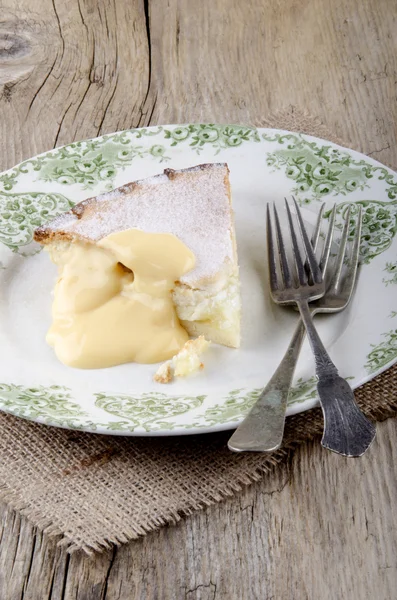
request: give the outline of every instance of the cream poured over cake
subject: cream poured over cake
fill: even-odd
[[[180,327],[191,336],[203,335],[211,341],[237,348],[240,342],[240,297],[236,245],[230,195],[229,172],[226,164],[214,163],[177,171],[168,169],[162,174],[125,185],[115,190],[81,202],[69,212],[61,215],[48,224],[36,230],[35,239],[47,247],[53,260],[61,269],[55,293],[54,316],[61,324],[58,342],[58,350],[68,335],[66,325],[71,319],[79,322],[82,334],[76,342],[81,344],[85,334],[93,336],[93,344],[111,345],[111,326],[102,336],[95,332],[95,318],[123,304],[125,326],[133,322],[130,312],[141,306],[145,294],[154,308],[170,299],[175,315],[174,320],[168,303],[167,313],[168,325],[158,328],[162,313],[153,309],[153,319],[150,314],[135,344],[147,346],[153,336],[163,335],[165,341],[160,350],[137,352],[141,357],[140,362],[156,362],[172,356],[186,343],[187,335],[181,335]],[[68,293],[66,288],[59,293],[66,274],[73,283],[78,279],[78,297],[100,287],[105,262],[108,275],[113,282],[111,294],[98,306],[90,300],[77,314],[73,314],[73,306],[57,308],[57,295]],[[128,341],[119,324],[126,360],[120,360],[120,355],[112,364],[136,360],[137,351],[128,353]],[[106,366],[106,349],[104,348],[98,366]],[[145,243],[152,253],[145,266]],[[86,269],[95,276],[89,283]],[[57,339],[51,341],[63,363],[57,348]],[[84,323],[89,323],[89,333],[84,332]],[[83,262],[85,274],[77,272]],[[156,295],[162,284],[161,296]]]

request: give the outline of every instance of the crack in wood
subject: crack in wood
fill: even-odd
[[[30,558],[27,572],[20,600],[23,600],[25,596],[25,593],[29,584],[29,581],[32,569],[33,559],[34,561],[36,547],[37,537],[38,534],[36,528],[33,532],[33,538]]]
[[[62,126],[62,125],[67,114],[72,105],[72,103],[71,102],[65,111],[59,124],[57,132],[54,143],[53,142],[53,147],[54,149],[57,145],[58,140]]]
[[[103,589],[102,600],[106,600],[108,590],[109,578],[116,559],[117,552],[117,548],[115,545],[112,550],[112,554],[108,568],[105,576],[104,585]]]
[[[56,570],[57,569],[53,568],[52,571],[50,583],[48,596],[48,600],[51,600],[54,589],[55,580]]]
[[[377,149],[367,153],[368,156],[373,156],[371,155],[376,154],[386,150],[390,149],[390,144],[387,144],[387,145],[379,149]]]
[[[60,37],[62,42],[62,51],[61,60],[63,56],[65,49],[65,42],[62,31],[60,20],[56,7],[55,2],[55,0],[51,0],[52,2],[53,7],[58,26],[59,32]]]
[[[37,90],[34,94],[32,99],[29,105],[27,113],[29,113],[34,103],[40,92],[41,91],[48,80],[55,66],[58,57],[58,53],[57,53],[53,62],[48,72],[43,81],[40,85]]]
[[[156,94],[153,104],[153,106],[147,121],[147,124],[150,125],[152,121],[153,114],[156,106],[158,95]]]
[[[21,517],[19,517],[15,511],[12,511],[12,532],[14,536],[16,535],[17,537],[17,543],[15,544],[14,553],[12,561],[11,577],[13,575],[15,564],[16,566],[16,558],[18,551],[20,539],[21,523]],[[18,531],[19,532],[15,533],[14,529],[17,525]]]
[[[63,576],[63,580],[61,592],[59,600],[65,600],[65,596],[67,589],[68,576],[71,559],[70,554],[67,554],[66,556],[64,573]]]
[[[151,82],[152,68],[152,53],[151,42],[150,19],[150,0],[144,0],[144,7],[145,21],[147,38],[148,50],[148,58],[149,62],[148,69],[149,69],[148,74],[148,88],[147,95],[148,94]],[[146,102],[147,94],[146,96],[145,100]]]
[[[136,126],[139,127],[143,124],[149,125],[153,114],[154,107],[152,107],[149,119],[145,124],[145,118],[148,111],[144,112],[145,105],[147,101],[151,89],[152,81],[152,46],[151,41],[150,18],[150,0],[144,0],[144,10],[146,30],[147,41],[148,51],[148,70],[147,89],[146,94],[139,110],[140,112],[140,117]],[[157,101],[157,96],[155,101]]]
[[[80,1],[81,0],[77,0],[77,4],[79,13],[84,27],[85,27],[87,34],[88,37],[89,32],[88,28],[82,13]]]
[[[118,83],[118,75],[117,73],[115,84],[111,95],[105,107],[101,121],[97,130],[97,136],[99,136],[102,127],[105,119],[107,115],[107,112],[116,92]]]
[[[216,596],[217,588],[217,584],[216,584],[211,581],[210,580],[209,584],[200,584],[195,587],[196,588],[189,589],[189,590],[185,588],[185,598],[189,598],[188,597],[189,594],[197,592],[200,588],[209,588],[213,589],[213,593],[212,600],[215,600]]]

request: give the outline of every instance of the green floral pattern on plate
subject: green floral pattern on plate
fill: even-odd
[[[114,179],[118,171],[124,169],[136,158],[143,158],[149,156],[161,162],[170,160],[163,145],[156,144],[146,148],[140,145],[133,145],[131,139],[125,134],[121,134],[116,141],[114,137],[104,141],[95,140],[90,143],[86,142],[86,147],[80,152],[70,152],[69,146],[67,151],[63,150],[63,156],[57,156],[43,167],[39,177],[45,181],[55,181],[63,185],[80,184],[85,189],[89,189],[102,182],[106,182],[105,189],[112,189]]]
[[[217,155],[221,149],[234,148],[248,141],[260,142],[259,134],[255,128],[227,125],[202,125],[198,124],[168,128],[159,127],[154,129],[149,128],[133,129],[91,140],[73,143],[24,162],[0,176],[0,181],[5,192],[13,189],[21,175],[30,173],[37,174],[37,179],[47,182],[55,182],[64,186],[78,184],[84,189],[90,189],[99,185],[103,191],[113,189],[113,182],[119,170],[124,170],[134,159],[141,158],[151,159],[161,163],[171,160],[163,141],[171,142],[171,147],[186,143],[198,154],[206,147],[211,147]],[[150,145],[135,142],[139,139],[157,136],[161,139]]]
[[[373,348],[367,357],[367,361],[365,367],[370,374],[374,373],[388,364],[397,358],[397,329],[395,329],[383,334],[383,339],[378,345],[372,345]],[[397,314],[396,312],[392,317]]]
[[[61,426],[68,426],[72,428],[77,428],[82,419],[88,416],[81,408],[79,404],[73,402],[70,390],[66,387],[53,385],[48,387],[41,386],[31,387],[27,387],[20,385],[4,383],[0,385],[0,403],[2,408],[9,412],[33,420],[37,419],[43,422],[55,424]]]
[[[394,237],[397,231],[397,200],[390,203],[372,200],[364,200],[352,203],[350,202],[344,202],[337,205],[337,211],[338,219],[336,225],[337,228],[342,229],[343,224],[347,211],[351,206],[351,219],[349,236],[352,240],[355,232],[355,216],[358,211],[358,206],[362,205],[363,215],[360,254],[363,262],[368,264],[371,260],[388,249],[391,245]],[[329,218],[331,211],[327,211],[323,217]]]
[[[212,124],[193,124],[170,129],[164,129],[165,139],[171,140],[171,147],[184,143],[188,143],[195,151],[198,155],[206,147],[211,146],[215,151],[215,155],[219,153],[222,149],[234,148],[248,141],[260,142],[259,134],[256,129],[249,127],[234,126],[232,125],[223,126]]]
[[[15,415],[49,424],[78,430],[87,428],[93,431],[104,430],[109,432],[116,431],[133,432],[138,428],[148,431],[172,430],[176,428],[185,429],[200,427],[200,422],[193,419],[188,423],[181,423],[171,420],[202,406],[206,396],[169,396],[163,393],[145,393],[139,396],[132,396],[124,394],[95,393],[95,406],[112,416],[119,417],[118,421],[93,421],[89,419],[89,414],[81,409],[80,405],[73,401],[71,389],[63,386],[38,386],[29,388],[21,385],[2,383],[0,387],[0,404],[2,409]],[[240,420],[251,408],[261,392],[262,388],[249,391],[242,389],[232,390],[222,402],[206,410],[204,417],[207,427]],[[316,377],[305,380],[299,379],[290,394],[289,403],[303,402],[316,397]]]
[[[122,421],[93,422],[88,419],[88,413],[82,410],[79,404],[73,402],[71,389],[63,386],[38,386],[29,388],[21,385],[2,383],[0,387],[0,404],[3,409],[16,415],[32,420],[38,420],[42,422],[74,429],[90,428],[95,431],[99,429],[133,431],[138,427],[148,430],[156,430],[176,427],[175,423],[164,420],[187,412],[202,405],[206,396],[186,397],[171,397],[161,393],[153,394],[144,394],[138,397],[122,395],[110,396],[106,394],[96,394],[96,406],[108,413],[122,418]]]
[[[134,143],[136,139],[149,136],[156,136],[162,132],[162,128],[153,131],[146,129],[125,131],[118,134],[107,135],[97,139],[73,143],[24,162],[0,176],[0,181],[5,191],[10,191],[16,185],[19,175],[30,173],[37,174],[37,179],[48,182],[55,182],[64,186],[79,184],[84,189],[90,189],[98,185],[102,185],[104,189],[112,189],[112,184],[118,171],[125,169],[135,158],[151,158],[161,163],[170,159],[166,154],[166,148],[161,144],[153,144],[148,147],[141,144]]]
[[[346,195],[357,190],[364,190],[368,185],[368,180],[375,177],[386,182],[388,186],[388,197],[392,200],[397,199],[397,179],[382,167],[373,165],[365,160],[356,160],[346,151],[341,150],[329,145],[320,145],[306,139],[301,135],[293,134],[278,134],[272,135],[264,133],[262,136],[264,140],[277,143],[281,148],[267,154],[267,165],[275,170],[284,169],[286,176],[294,182],[291,192],[296,195],[301,204],[308,204],[313,200],[320,200],[327,196]]]
[[[225,400],[207,409],[205,413],[205,421],[208,426],[213,426],[225,423],[240,421],[250,410],[258,398],[264,388],[259,388],[247,392],[245,389],[236,389],[231,391]],[[295,386],[291,389],[289,397],[289,404],[299,403],[316,398],[316,378],[314,376],[306,380],[300,378]]]
[[[393,262],[387,262],[385,266],[384,271],[388,274],[382,279],[386,286],[387,286],[391,284],[397,284],[397,261]]]
[[[110,414],[128,420],[131,431],[138,426],[146,430],[169,428],[170,423],[164,419],[175,417],[201,406],[206,397],[205,395],[184,397],[178,396],[172,396],[162,393],[152,393],[144,393],[138,397],[134,397],[127,395],[111,395],[104,393],[95,394],[96,398],[95,405]]]
[[[15,194],[9,194],[0,192],[0,242],[8,246],[12,251],[16,252],[31,243],[33,239],[33,233],[35,228],[52,219],[59,214],[70,209],[73,204],[66,198],[62,195],[57,193],[43,193],[35,192]]]

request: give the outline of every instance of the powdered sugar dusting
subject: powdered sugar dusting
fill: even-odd
[[[130,228],[136,228],[152,233],[171,233],[178,237],[196,256],[196,267],[181,278],[182,282],[192,285],[196,281],[213,277],[228,263],[234,263],[234,253],[232,239],[233,224],[227,186],[228,167],[223,162],[176,171],[167,171],[163,174],[123,186],[113,191],[83,202],[74,209],[77,213],[80,207],[86,206],[83,218],[79,219],[74,213],[67,213],[57,218],[46,227],[48,231],[64,231],[92,241],[97,241],[114,232]],[[100,210],[96,210],[96,203],[101,203]]]

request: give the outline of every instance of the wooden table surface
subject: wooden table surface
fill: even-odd
[[[396,123],[397,109],[397,1],[393,0],[133,0],[2,0],[0,4],[0,170],[6,169],[35,154],[72,141],[132,127],[179,122],[217,122],[252,123],[282,107],[305,109],[322,119],[345,143],[393,167],[397,167]],[[0,600],[88,599],[125,600],[178,599],[197,600],[298,600],[302,599],[337,600],[390,600],[397,597],[397,421],[379,424],[377,442],[365,458],[352,461],[335,456],[312,444],[301,448],[281,471],[244,490],[239,496],[130,544],[101,555],[67,554],[15,513],[1,506],[0,547]]]

